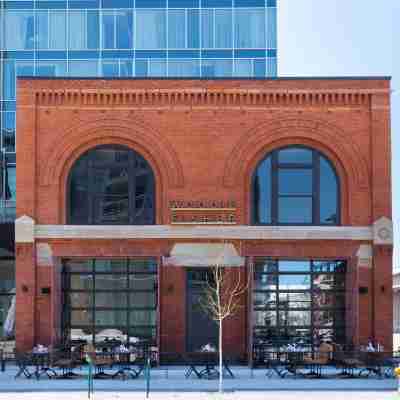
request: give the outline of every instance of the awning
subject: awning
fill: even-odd
[[[207,267],[215,265],[230,267],[237,267],[244,266],[245,262],[244,257],[239,256],[234,245],[230,243],[178,243],[173,246],[169,257],[164,257],[163,261],[163,265],[189,267]]]

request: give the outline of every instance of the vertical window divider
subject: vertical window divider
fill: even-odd
[[[277,151],[273,151],[271,154],[271,222],[274,226],[274,223],[279,225],[279,187],[278,176],[279,172],[278,155]]]
[[[95,267],[95,259],[92,259],[92,305],[91,309],[92,319],[92,327],[91,325],[92,331],[92,343],[95,343],[95,334],[96,336],[95,327],[96,327],[95,320],[96,315],[95,314],[95,293],[96,287],[95,283],[96,279],[95,278],[96,274]]]
[[[313,220],[313,224],[321,224],[320,215],[320,159],[319,152],[313,151],[313,166],[312,170],[313,178],[312,176],[313,182],[313,193],[312,200]]]

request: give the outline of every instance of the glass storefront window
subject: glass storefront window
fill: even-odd
[[[135,338],[154,338],[157,324],[157,262],[153,259],[97,259],[83,260],[65,259],[63,263],[63,288],[64,296],[63,319],[65,331],[75,338],[80,337],[86,340],[100,342],[109,339],[116,339],[126,342],[130,340],[128,333]],[[86,273],[91,270],[91,274]]]
[[[255,260],[253,291],[253,332],[255,344],[259,341],[272,347],[278,347],[293,343],[301,344],[305,346],[318,346],[322,340],[331,340],[343,344],[345,323],[345,284],[346,262],[330,260],[323,261],[303,260],[276,260],[259,258]]]

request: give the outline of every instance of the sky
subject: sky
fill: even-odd
[[[400,0],[278,0],[278,76],[392,76],[392,191],[394,234],[394,245],[393,268],[400,270],[400,101]]]

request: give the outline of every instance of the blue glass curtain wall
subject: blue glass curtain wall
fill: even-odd
[[[243,77],[256,78],[273,77],[277,75],[276,38],[276,0],[62,0],[8,1],[0,0],[0,116],[1,148],[15,160],[15,126],[16,82],[17,76],[70,77],[225,77]],[[15,184],[12,177],[15,173],[15,163],[9,162],[8,178],[15,199]]]

